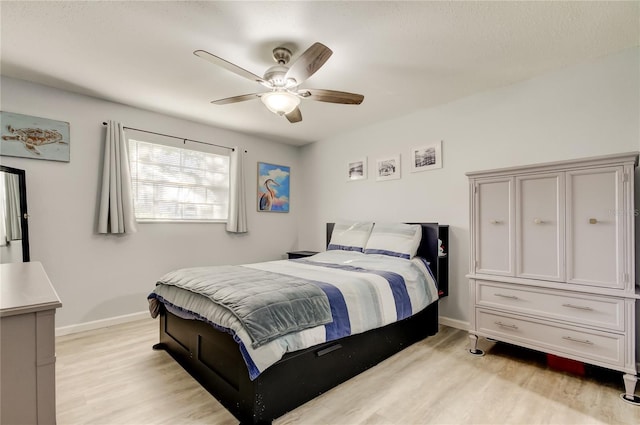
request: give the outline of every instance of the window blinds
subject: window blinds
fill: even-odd
[[[228,214],[229,190],[229,160],[228,156],[129,139],[130,160],[136,219],[143,221],[226,221]]]

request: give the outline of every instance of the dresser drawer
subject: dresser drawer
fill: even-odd
[[[534,289],[515,285],[501,284],[493,282],[476,281],[476,305],[484,307],[496,308],[513,312],[559,320],[563,322],[574,323],[583,326],[603,328],[607,330],[624,331],[625,327],[624,315],[625,307],[624,300],[620,298],[589,295],[585,295],[573,292]]]
[[[544,351],[549,351],[567,355],[589,362],[593,361],[602,365],[624,366],[624,335],[593,331],[567,326],[557,326],[527,318],[476,309],[477,329],[479,333],[500,340],[517,344]]]

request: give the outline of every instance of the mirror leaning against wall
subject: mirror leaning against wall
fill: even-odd
[[[0,165],[0,263],[22,262],[26,262],[30,261],[28,229],[28,221],[25,171],[20,169]]]

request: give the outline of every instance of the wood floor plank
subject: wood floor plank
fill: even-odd
[[[542,354],[517,347],[481,340],[480,347],[488,351],[485,357],[474,357],[467,353],[467,332],[443,326],[437,335],[415,344],[380,364],[274,421],[274,425],[317,425],[494,424],[640,424],[640,408],[620,401],[619,395],[623,390],[621,374],[596,368],[584,377],[549,369]],[[169,424],[199,424],[234,425],[239,422],[163,351],[155,351],[150,348],[158,340],[158,321],[146,319],[102,329],[58,337],[56,341],[57,419],[59,425],[94,424]]]

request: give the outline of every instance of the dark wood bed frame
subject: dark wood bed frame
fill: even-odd
[[[204,322],[179,318],[162,308],[160,316],[160,343],[155,345],[153,349],[164,349],[243,424],[270,424],[273,420],[373,366],[410,345],[438,332],[438,303],[434,302],[416,315],[383,327],[287,354],[279,361],[268,368],[253,381],[249,379],[248,371],[237,344],[229,334],[217,330]],[[438,223],[420,223],[424,234],[417,254],[430,261],[433,273],[437,277],[438,251]],[[333,229],[333,223],[327,223],[327,242]]]

